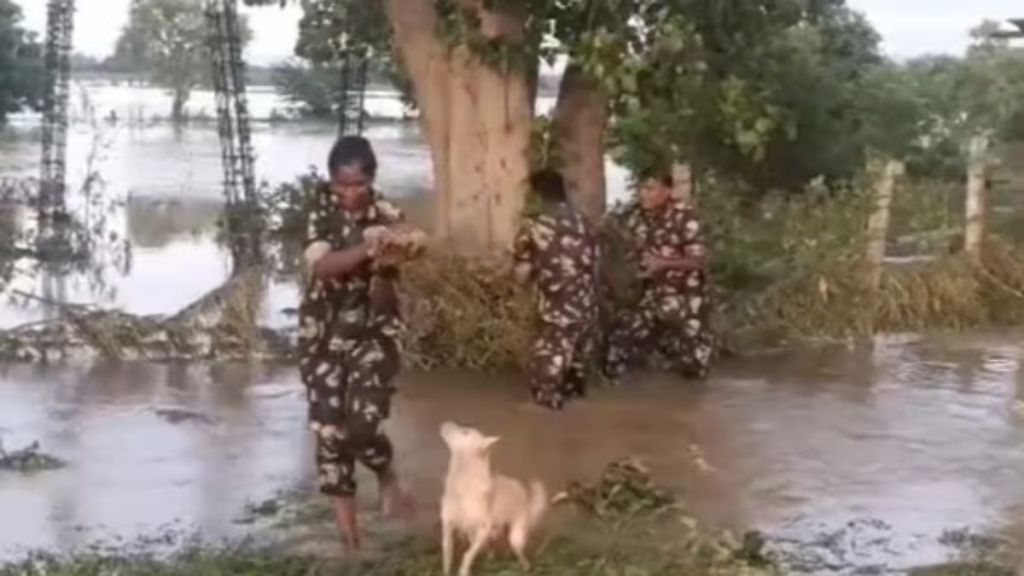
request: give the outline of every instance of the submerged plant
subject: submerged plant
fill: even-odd
[[[58,458],[42,452],[40,444],[36,441],[24,448],[10,452],[6,451],[3,446],[2,439],[0,439],[0,471],[9,471],[27,473],[63,468],[67,464]]]

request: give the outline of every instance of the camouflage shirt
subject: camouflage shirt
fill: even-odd
[[[542,322],[563,326],[589,323],[594,320],[596,312],[596,291],[598,256],[598,245],[589,225],[581,214],[568,205],[563,204],[551,210],[525,219],[517,233],[513,249],[513,256],[517,265],[529,264],[532,278],[536,284],[539,311]]]
[[[665,258],[702,257],[706,255],[706,250],[703,225],[698,219],[695,211],[684,202],[673,200],[664,209],[654,212],[646,210],[636,201],[629,202],[614,218],[628,237],[637,262],[641,262],[644,254],[653,253]],[[649,279],[645,283],[648,289],[672,292],[691,292],[704,290],[707,274],[702,270],[685,270],[671,269]]]
[[[364,262],[356,271],[343,277],[323,280],[311,275],[303,299],[302,332],[310,335],[315,330],[318,337],[324,336],[327,330],[333,328],[333,334],[353,338],[366,328],[384,329],[389,332],[397,331],[399,323],[396,295],[397,271],[373,271],[369,262]],[[373,191],[370,203],[361,212],[353,213],[339,209],[334,204],[329,191],[323,189],[318,192],[308,220],[306,251],[307,256],[314,252],[352,248],[363,242],[364,230],[374,226],[388,226],[403,222],[404,216],[398,208]]]

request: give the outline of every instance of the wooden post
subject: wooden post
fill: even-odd
[[[891,212],[891,207],[895,189],[896,180],[903,172],[904,168],[902,163],[892,160],[883,162],[872,162],[868,171],[872,179],[872,187],[874,199],[874,209],[871,214],[868,223],[866,252],[865,257],[869,270],[868,278],[871,289],[878,289],[880,285],[886,252],[886,248]]]
[[[982,244],[985,236],[987,215],[987,180],[989,168],[988,154],[990,143],[990,138],[986,133],[973,137],[970,143],[967,176],[965,232],[964,237],[964,249],[970,259],[975,262],[979,262],[982,254]]]

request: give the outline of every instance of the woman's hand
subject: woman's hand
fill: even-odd
[[[405,255],[402,251],[392,246],[383,246],[377,250],[373,258],[374,266],[379,269],[395,268],[401,265],[407,259]]]
[[[396,267],[407,261],[419,257],[425,249],[426,235],[418,229],[406,224],[400,224],[389,227],[375,227],[367,229],[364,235],[369,246],[370,256],[374,261],[374,266],[378,268],[391,268]]]
[[[364,243],[351,248],[332,251],[320,257],[312,266],[313,274],[322,280],[327,280],[345,276],[353,272],[370,257],[370,245]]]
[[[642,267],[644,272],[648,276],[659,274],[671,267],[669,259],[664,258],[652,252],[646,252],[642,259]]]
[[[704,259],[699,257],[689,256],[664,257],[652,252],[644,254],[642,262],[642,266],[646,276],[657,275],[672,270],[689,271],[702,269],[704,265]]]

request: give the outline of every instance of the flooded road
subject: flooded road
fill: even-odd
[[[937,543],[945,531],[968,528],[982,532],[1018,531],[1024,523],[1024,414],[1014,408],[1024,397],[1021,348],[1005,335],[879,341],[872,349],[822,351],[726,362],[709,384],[694,388],[657,375],[638,375],[618,389],[594,391],[591,399],[558,416],[526,408],[521,378],[436,374],[405,374],[390,428],[398,447],[403,471],[427,510],[437,502],[446,458],[436,427],[448,417],[504,436],[497,451],[498,467],[511,474],[540,477],[555,487],[596,476],[607,462],[632,454],[649,463],[657,480],[680,492],[696,516],[715,526],[765,529],[776,540],[808,543],[859,524],[868,529],[840,560],[851,565],[901,567],[944,561],[948,551]],[[70,461],[66,469],[27,476],[0,474],[0,556],[40,547],[68,550],[97,539],[130,538],[169,526],[200,531],[209,539],[244,535],[247,526],[236,524],[247,502],[268,498],[281,490],[313,490],[303,398],[291,368],[128,365],[94,369],[10,367],[0,379],[0,424],[8,448],[39,439],[46,450]],[[363,496],[373,498],[372,482],[364,481]]]

